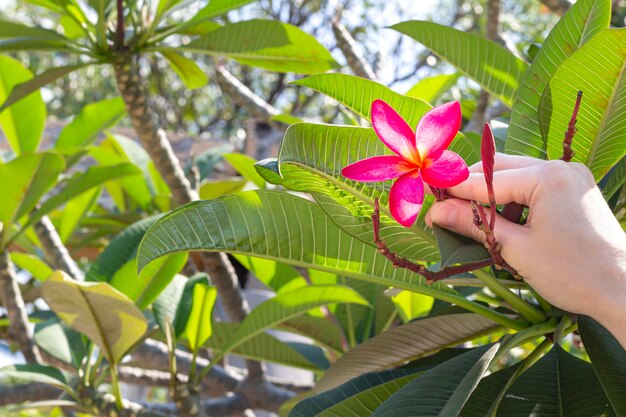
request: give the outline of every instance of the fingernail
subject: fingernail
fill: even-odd
[[[455,206],[444,201],[439,203],[434,203],[430,211],[432,223],[434,223],[442,227],[447,227],[452,226],[455,222],[456,212],[456,208]]]

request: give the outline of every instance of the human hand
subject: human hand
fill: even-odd
[[[590,172],[584,165],[559,161],[546,161],[528,157],[496,154],[494,181],[496,201],[499,205],[514,202],[530,207],[528,218],[525,225],[515,224],[500,216],[496,220],[494,234],[502,246],[501,255],[546,300],[564,310],[588,315],[603,323],[626,347],[626,236],[605,201]],[[470,200],[488,202],[487,191],[480,162],[470,168],[470,177],[463,183],[446,191],[454,198],[434,203],[427,215],[426,221],[484,242],[486,236],[473,224]]]

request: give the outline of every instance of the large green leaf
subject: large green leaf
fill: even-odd
[[[609,401],[610,406],[617,416],[626,414],[626,385],[623,383],[626,379],[626,351],[610,332],[589,317],[585,316],[579,316],[579,331],[587,353],[591,359],[591,363]]]
[[[425,318],[394,328],[375,337],[353,348],[338,360],[325,374],[316,386],[316,391],[324,391],[335,387],[355,377],[369,372],[378,371],[401,365],[408,361],[434,353],[446,347],[454,346],[492,332],[499,328],[497,324],[476,314],[452,314]]]
[[[431,416],[457,416],[487,370],[498,350],[499,344],[478,347],[451,359],[421,374],[391,396],[373,413],[371,417],[396,417],[400,411],[401,415],[426,417]]]
[[[57,316],[50,319],[36,324],[34,332],[33,339],[38,346],[54,357],[66,363],[71,364],[78,369],[86,352],[85,344],[82,337],[79,333],[65,325]]]
[[[506,146],[507,153],[526,155],[546,158],[546,146],[540,130],[538,111],[541,95],[557,69],[566,59],[599,31],[608,28],[611,10],[610,0],[578,0],[559,21],[551,31],[522,79],[512,108],[510,123],[507,135]]]
[[[583,417],[604,415],[608,410],[608,401],[590,364],[568,353],[557,344],[552,350],[520,376],[507,392],[497,412],[497,416],[509,417],[527,415],[539,417],[557,416],[566,417]],[[623,381],[619,381],[619,385],[623,386]]]
[[[197,352],[206,342],[211,336],[213,332],[212,323],[212,317],[217,295],[217,289],[209,284],[207,280],[200,280],[193,286],[191,307],[183,335],[187,340],[189,348],[193,352]]]
[[[60,155],[50,152],[22,155],[5,164],[0,164],[0,178],[12,180],[3,182],[3,189],[0,195],[0,220],[4,223],[2,245],[6,245],[12,229],[11,225],[21,217],[31,211],[49,189],[53,187],[59,174],[65,169],[65,161]]]
[[[342,333],[339,327],[328,319],[304,314],[290,319],[280,324],[280,328],[286,330],[306,336],[323,345],[340,353],[343,349],[341,342]]]
[[[426,21],[408,21],[391,26],[391,28],[409,36],[421,43],[438,55],[456,67],[459,71],[473,79],[489,92],[504,102],[507,106],[511,106],[522,76],[528,65],[505,48],[479,35],[466,32],[442,25]]]
[[[624,143],[626,136],[626,124],[624,118],[626,101],[626,29],[608,29],[596,35],[578,50],[559,67],[551,81],[540,110],[540,118],[545,121],[544,130],[547,140],[547,154],[552,159],[560,158],[563,151],[562,144],[576,99],[577,91],[583,91],[583,98],[578,115],[577,130],[572,147],[575,152],[573,160],[586,164],[598,181],[626,154]]]
[[[42,282],[46,280],[54,271],[41,259],[35,255],[17,252],[11,252],[10,255],[12,262],[18,267],[27,271],[36,279]]]
[[[369,415],[384,401],[391,395],[416,377],[420,371],[411,368],[404,370],[393,370],[367,374],[351,380],[333,390],[321,393],[313,397],[304,400],[294,407],[288,417],[307,417],[356,416],[364,416]]]
[[[497,409],[507,389],[513,381],[520,366],[520,362],[516,365],[505,368],[482,379],[464,406],[459,416],[462,417],[494,417],[494,413]]]
[[[22,101],[8,108],[0,110],[0,126],[13,150],[18,154],[36,151],[39,144],[44,127],[46,116],[46,108],[39,92],[33,92]],[[10,96],[12,90],[20,84],[32,79],[32,73],[22,65],[19,61],[7,56],[0,55],[0,102],[4,103]]]
[[[88,336],[90,340],[96,344],[110,363],[114,364],[118,363],[129,349],[142,338],[147,329],[147,322],[140,310],[125,296],[106,283],[92,283],[75,281],[60,271],[56,271],[54,275],[42,284],[42,295],[45,301],[58,316],[73,328]]]
[[[152,309],[154,314],[155,319],[163,334],[166,334],[166,327],[173,328],[174,320],[176,316],[176,312],[180,303],[184,292],[185,286],[188,281],[187,277],[177,274],[174,277],[159,295],[152,305]]]
[[[472,239],[443,228],[433,225],[433,228],[441,257],[441,267],[444,268],[459,263],[467,263],[484,260],[491,258],[485,247],[485,246]]]
[[[257,161],[251,157],[247,155],[239,153],[228,153],[223,155],[224,159],[243,177],[247,180],[250,181],[260,188],[265,188],[266,184],[264,179],[258,174],[254,167],[254,166]]]
[[[64,40],[65,38],[57,32],[38,27],[27,26],[16,22],[0,19],[0,39],[30,37],[36,37],[44,39],[59,40]]]
[[[46,366],[38,364],[18,364],[16,365],[11,365],[0,368],[0,375],[17,379],[19,381],[25,381],[37,383],[42,383],[52,385],[72,393],[74,391],[68,386],[65,378],[61,372],[56,368],[50,366]]]
[[[274,297],[265,301],[254,308],[239,326],[235,332],[222,349],[222,353],[228,352],[266,330],[294,317],[303,314],[312,309],[329,304],[344,303],[351,303],[367,305],[367,301],[351,288],[337,285],[311,285],[306,287],[301,287],[291,291],[278,294]]]
[[[176,49],[230,57],[243,64],[255,66],[274,71],[281,72],[316,73],[326,71],[335,67],[336,63],[330,54],[314,37],[303,32],[297,27],[276,21],[254,19],[226,25]]]
[[[188,89],[196,89],[205,86],[208,82],[208,77],[204,71],[192,60],[183,56],[182,54],[172,51],[161,51],[161,53],[167,60],[174,71],[175,71]]]
[[[0,113],[10,106],[28,96],[42,87],[79,69],[89,64],[84,62],[83,64],[71,65],[49,69],[21,83],[14,85],[9,94],[0,107]]]
[[[288,344],[267,333],[260,333],[236,348],[229,353],[236,354],[251,359],[267,362],[271,362],[319,372],[320,369],[312,363],[292,347]],[[214,322],[212,335],[205,345],[213,351],[220,351],[233,336],[237,332],[238,323]]]
[[[111,127],[117,123],[125,113],[125,106],[121,97],[111,99],[107,99],[84,106],[72,121],[63,128],[55,144],[55,149],[62,153],[67,154],[78,152],[95,139],[97,134],[102,130]]]
[[[420,99],[402,95],[377,82],[351,75],[334,73],[320,74],[295,81],[291,84],[302,85],[316,90],[334,99],[343,104],[361,116],[369,120],[372,102],[377,99],[381,99],[385,101],[392,107],[406,120],[409,125],[415,129],[419,120],[432,106]]]
[[[422,208],[422,214],[414,226],[407,228],[400,225],[391,217],[387,204],[391,181],[380,183],[362,183],[349,180],[341,175],[342,168],[353,162],[375,155],[391,154],[391,152],[376,135],[373,129],[367,128],[300,123],[292,126],[286,132],[279,155],[281,185],[293,190],[312,193],[322,208],[341,229],[374,247],[372,219],[374,198],[379,198],[381,207],[380,235],[392,251],[407,258],[429,261],[438,261],[439,257],[434,237],[423,221],[423,216],[429,204]]]
[[[440,98],[440,97],[454,86],[458,80],[461,74],[457,73],[453,73],[451,74],[440,74],[424,78],[417,82],[411,89],[407,91],[406,96],[418,98],[432,104]]]
[[[157,259],[149,264],[138,275],[137,268],[136,257],[130,260],[116,272],[110,281],[111,285],[135,302],[136,305],[142,310],[146,309],[158,296],[187,262],[187,254],[183,253],[178,253]]]
[[[126,263],[136,256],[137,250],[142,239],[149,227],[161,217],[161,215],[156,215],[141,220],[125,228],[124,231],[114,238],[92,264],[86,275],[87,281],[103,281],[107,282],[111,280],[116,272]]]
[[[271,260],[239,255],[235,255],[235,257],[240,263],[266,286],[275,292],[279,292],[284,285],[301,276],[292,266]]]
[[[255,0],[211,0],[208,5],[201,9],[192,19],[192,21],[196,20],[205,19],[210,19],[226,14],[228,11],[236,9],[253,2]]]
[[[142,241],[138,254],[138,264],[140,268],[152,260],[169,253],[191,250],[219,251],[249,255],[363,280],[386,286],[392,286],[424,294],[456,304],[472,312],[476,312],[517,329],[524,328],[518,322],[467,299],[441,282],[427,285],[424,278],[405,269],[396,269],[372,247],[346,234],[334,225],[316,204],[294,195],[268,190],[246,192],[210,201],[201,201],[190,203],[171,212],[157,223],[153,225]]]
[[[60,184],[60,191],[56,194],[48,199],[37,209],[33,212],[24,226],[23,230],[31,226],[45,215],[69,201],[85,192],[109,181],[125,177],[139,174],[140,170],[132,164],[128,163],[123,163],[117,165],[102,167],[96,166],[88,168],[85,172],[75,174],[64,182]]]
[[[57,229],[63,243],[67,242],[86,215],[97,203],[101,195],[102,187],[96,186],[90,190],[67,202],[60,213],[60,217]]]

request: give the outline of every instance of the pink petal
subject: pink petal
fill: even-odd
[[[416,167],[409,164],[403,159],[394,155],[388,155],[384,156],[375,156],[358,161],[343,168],[342,175],[347,178],[356,181],[367,182],[384,181],[398,177],[409,171],[416,169]]]
[[[373,127],[379,137],[387,147],[400,156],[408,160],[416,162],[420,160],[415,147],[415,135],[412,129],[400,115],[388,104],[382,100],[375,100],[372,104],[371,115],[371,119]]]
[[[457,154],[451,151],[444,150],[439,158],[434,161],[427,167],[421,169],[423,181],[432,186],[439,188],[448,188],[457,185],[466,180],[469,176],[469,170],[464,160]]]
[[[416,145],[422,156],[427,156],[435,159],[447,148],[458,132],[461,124],[462,117],[460,103],[455,101],[438,106],[426,113],[419,121],[416,132]]]
[[[410,227],[415,221],[421,209],[424,198],[424,186],[418,170],[401,176],[395,182],[391,188],[389,196],[389,205],[392,216],[399,223],[405,227]]]

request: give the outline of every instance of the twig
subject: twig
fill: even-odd
[[[504,269],[513,275],[515,279],[521,280],[522,278],[515,269],[508,264],[502,257],[500,252],[501,250],[501,245],[495,238],[489,222],[486,217],[486,214],[482,205],[478,204],[474,201],[471,201],[473,216],[473,221],[475,226],[484,232],[486,240],[485,245],[493,261],[493,265],[498,269]]]
[[[337,47],[339,48],[346,59],[348,65],[354,74],[361,77],[373,80],[377,79],[375,72],[359,51],[355,40],[345,26],[340,21],[341,10],[339,8],[332,20],[332,27],[337,43]]]
[[[117,0],[117,25],[116,32],[117,46],[119,50],[124,50],[124,38],[125,36],[124,19],[123,0]]]
[[[490,259],[454,266],[446,267],[436,272],[429,270],[424,265],[418,264],[401,257],[394,253],[387,247],[385,242],[380,239],[379,231],[380,227],[380,216],[378,199],[374,200],[374,212],[372,215],[372,220],[374,231],[374,242],[378,250],[378,253],[384,256],[391,261],[396,268],[404,268],[421,275],[426,278],[428,285],[437,281],[445,279],[458,274],[489,266],[494,265],[494,260]]]
[[[576,126],[577,116],[581,103],[583,92],[578,90],[577,97],[572,115],[568,124],[568,128],[564,135],[563,146],[563,154],[560,159],[566,162],[568,162],[572,159],[575,154],[572,149],[571,145],[574,137],[577,131]]]
[[[84,280],[84,275],[69,253],[62,241],[54,225],[51,221],[48,216],[43,216],[33,227],[36,234],[42,246],[45,255],[47,259],[54,268],[63,270],[76,280]]]

